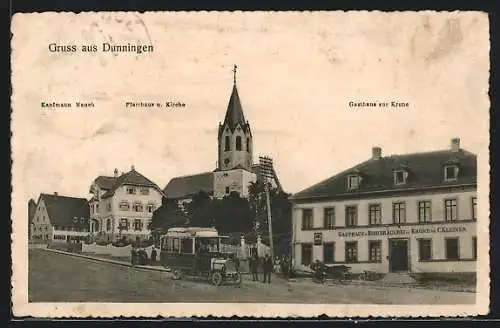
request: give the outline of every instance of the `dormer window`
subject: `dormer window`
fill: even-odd
[[[394,173],[394,184],[397,185],[405,184],[406,183],[407,173],[406,171],[401,169],[402,170],[395,170]]]
[[[360,184],[360,176],[356,174],[352,174],[347,176],[347,188],[350,190],[358,189]]]
[[[456,165],[447,165],[445,166],[444,167],[444,180],[447,181],[452,181],[457,179],[458,173],[458,166]]]

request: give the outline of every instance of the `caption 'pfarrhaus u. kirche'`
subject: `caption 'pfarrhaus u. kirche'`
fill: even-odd
[[[477,211],[477,170],[476,155],[460,148],[460,139],[452,139],[450,150],[445,150],[383,157],[381,148],[374,146],[370,159],[298,193],[293,196],[293,251],[297,269],[303,268],[316,260],[332,264],[347,264],[355,272],[367,270],[378,272],[475,272],[477,253],[476,227]]]

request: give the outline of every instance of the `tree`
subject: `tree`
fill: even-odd
[[[270,197],[273,232],[273,236],[275,245],[279,245],[284,243],[286,239],[290,239],[291,231],[291,203],[289,199],[290,195],[277,188],[270,187]],[[258,227],[259,232],[263,237],[263,242],[268,243],[268,226],[267,203],[265,192],[265,186],[263,181],[257,181],[251,183],[249,187],[249,199],[250,207],[255,217],[256,224]]]
[[[159,233],[163,232],[172,227],[183,226],[186,222],[186,218],[183,214],[182,208],[178,204],[177,200],[163,199],[162,202],[162,206],[161,206],[153,212],[152,218],[147,228],[151,230],[153,235]]]
[[[186,213],[188,217],[189,223],[190,226],[209,227],[214,224],[214,213],[213,202],[210,196],[205,192],[201,191],[197,194],[193,196],[191,203],[190,201],[186,206]]]
[[[251,231],[254,221],[254,216],[247,199],[243,198],[236,192],[232,192],[231,194],[220,200],[214,200],[213,205],[215,221],[215,227],[220,231],[225,233],[238,232],[246,232]]]

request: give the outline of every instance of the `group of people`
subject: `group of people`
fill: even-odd
[[[271,272],[272,274],[274,264],[269,254],[265,254],[265,257],[262,259],[258,257],[257,252],[254,252],[251,257],[249,263],[253,281],[259,281],[258,273],[261,266],[264,277],[263,282],[264,283],[267,281],[270,285],[271,281]]]
[[[138,248],[132,247],[131,252],[131,264],[134,265],[154,265],[157,257],[157,251],[155,247],[152,248],[151,255],[148,259],[148,253],[142,248]]]

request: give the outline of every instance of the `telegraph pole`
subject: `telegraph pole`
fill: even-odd
[[[272,228],[272,220],[270,200],[270,192],[268,183],[268,179],[274,177],[273,162],[270,157],[259,157],[261,173],[264,177],[264,181],[267,207],[268,225],[269,236],[270,248],[271,257],[274,261],[274,248]]]

